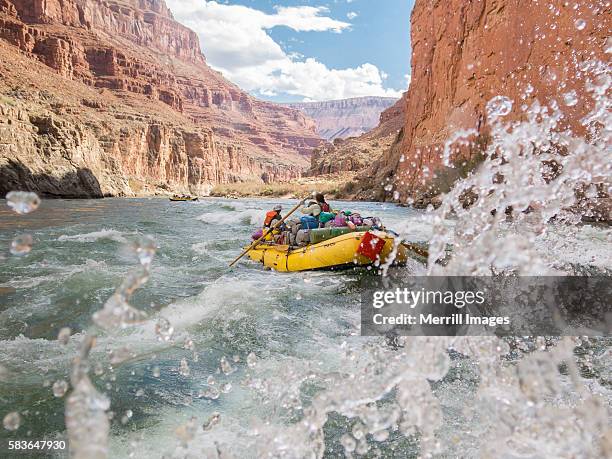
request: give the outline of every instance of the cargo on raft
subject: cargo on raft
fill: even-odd
[[[385,231],[361,231],[345,232],[336,236],[332,231],[322,230],[312,230],[311,235],[312,240],[324,240],[301,247],[292,247],[288,245],[275,244],[269,241],[264,242],[251,249],[248,253],[250,259],[261,263],[268,268],[281,272],[292,272],[323,269],[337,269],[356,266],[382,265],[390,261],[394,265],[401,265],[405,264],[409,256],[420,255],[411,253],[411,249],[397,240],[395,236]]]

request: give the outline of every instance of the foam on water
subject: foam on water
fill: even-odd
[[[201,222],[211,225],[236,226],[251,225],[259,225],[262,223],[266,209],[263,205],[259,206],[256,200],[253,204],[248,205],[241,202],[234,203],[230,205],[227,204],[216,206],[198,217]]]
[[[57,240],[61,242],[72,241],[76,242],[89,243],[96,242],[100,240],[110,240],[121,243],[128,243],[124,233],[113,229],[102,229],[102,230],[84,234],[70,235],[72,236],[66,235],[59,236]]]

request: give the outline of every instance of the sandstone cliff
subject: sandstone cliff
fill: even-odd
[[[346,139],[336,139],[331,143],[315,149],[311,157],[311,166],[306,175],[310,176],[362,171],[380,158],[383,152],[389,149],[398,139],[406,117],[405,110],[406,101],[404,96],[380,114],[378,124],[375,128],[357,137]]]
[[[544,105],[563,104],[564,117],[556,128],[560,130],[570,129],[577,135],[586,135],[581,120],[594,104],[585,88],[591,75],[580,70],[582,62],[595,59],[609,63],[611,18],[609,2],[598,0],[591,2],[553,2],[508,0],[436,1],[417,0],[411,19],[412,47],[412,78],[406,101],[406,117],[401,137],[372,167],[364,179],[370,185],[360,193],[362,198],[413,200],[424,205],[451,185],[457,171],[447,171],[442,165],[442,152],[445,141],[454,133],[468,128],[476,131],[469,146],[457,149],[450,160],[468,168],[474,166],[487,143],[490,123],[486,115],[486,103],[496,96],[505,96],[514,103],[504,122],[526,121],[525,108],[537,100]]]
[[[166,190],[181,190],[202,193],[215,184],[246,180],[281,181],[299,177],[311,150],[321,143],[313,122],[296,110],[254,99],[207,66],[195,33],[175,21],[163,0],[0,0],[0,196],[11,189],[25,188],[51,195],[76,196],[128,195]]]
[[[318,133],[327,140],[344,139],[351,137],[356,137],[376,127],[379,122],[380,114],[397,102],[397,99],[386,97],[359,97],[355,98],[329,101],[286,104],[290,107],[298,109],[315,121]]]

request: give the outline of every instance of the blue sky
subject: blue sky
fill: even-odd
[[[210,65],[223,73],[226,77],[257,97],[278,102],[309,100],[327,100],[367,95],[398,96],[407,89],[410,66],[410,13],[415,0],[224,0],[166,0],[177,20],[196,31],[200,36],[202,47]]]

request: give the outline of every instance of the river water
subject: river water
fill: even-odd
[[[359,283],[373,272],[353,271],[278,274],[245,259],[234,268],[227,268],[275,201],[207,199],[194,203],[171,203],[164,199],[109,199],[70,201],[51,199],[30,215],[15,215],[0,201],[0,247],[7,247],[16,235],[27,232],[35,238],[31,253],[16,257],[4,250],[0,259],[0,418],[10,412],[20,412],[21,424],[17,432],[0,431],[0,439],[66,439],[64,416],[65,397],[61,381],[70,382],[70,368],[85,333],[98,335],[90,360],[90,377],[99,392],[109,395],[111,416],[110,457],[307,457],[316,453],[335,458],[355,450],[369,457],[415,457],[427,450],[438,456],[471,456],[491,434],[490,422],[504,407],[482,409],[488,388],[497,387],[496,403],[517,397],[515,389],[502,376],[489,386],[475,360],[454,356],[418,369],[426,377],[415,379],[393,396],[388,386],[406,373],[386,364],[389,359],[406,358],[414,371],[419,361],[433,359],[448,342],[415,340],[398,354],[381,339],[359,337]],[[552,266],[601,273],[612,265],[611,229],[588,225],[567,227],[559,223],[535,242],[543,259]],[[147,234],[153,237],[158,248],[150,269],[150,280],[129,299],[131,305],[147,313],[147,318],[138,325],[106,331],[93,324],[92,317],[139,262],[130,246]],[[425,212],[379,203],[350,203],[350,209],[365,215],[375,215],[413,241],[426,241],[431,237],[431,224]],[[580,384],[609,402],[610,348],[598,346],[591,366],[597,369]],[[588,396],[560,375],[559,392],[545,397],[548,409],[562,398],[570,411]],[[413,413],[412,427],[402,428],[396,411],[386,409],[394,396]],[[524,414],[527,426],[546,425],[546,416]],[[173,328],[172,336],[155,331],[163,317]],[[72,334],[65,345],[56,339],[61,328],[69,327]],[[417,275],[426,272],[416,261],[404,269]],[[551,444],[546,451],[554,455],[555,435],[541,431]],[[520,447],[507,443],[514,452],[526,447],[523,441]],[[593,441],[578,432],[579,442]],[[294,203],[280,200],[287,210]],[[426,445],[429,428],[433,443]],[[490,341],[480,340],[478,346],[490,345]],[[63,457],[61,451],[47,455]],[[393,419],[384,422],[381,413]]]

